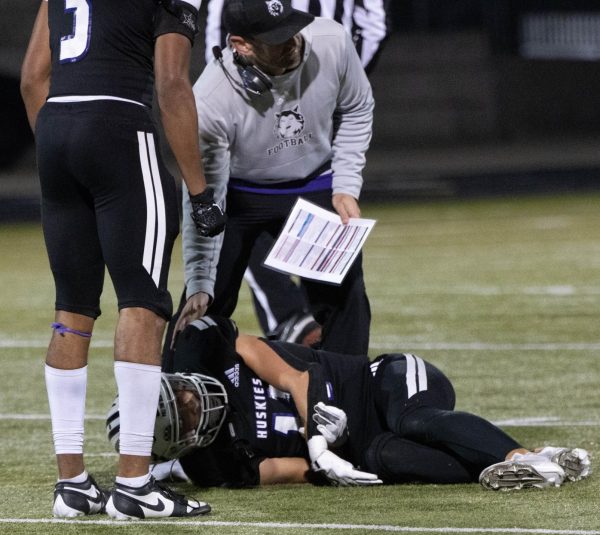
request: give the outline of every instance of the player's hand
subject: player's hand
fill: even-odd
[[[357,200],[349,194],[338,193],[332,195],[332,205],[341,218],[343,224],[347,224],[350,218],[356,218],[360,217],[361,213]]]
[[[179,332],[183,331],[191,322],[202,317],[205,313],[210,302],[210,296],[203,292],[199,292],[189,297],[179,316],[174,328],[172,340],[170,345],[171,349],[174,347],[175,340]]]
[[[382,484],[382,481],[374,474],[356,470],[352,464],[340,458],[333,452],[326,450],[311,464],[312,468],[315,472],[322,473],[334,486],[361,486]]]
[[[346,486],[358,486],[382,484],[382,481],[374,474],[356,470],[352,464],[342,459],[334,453],[327,449],[327,443],[324,437],[320,435],[314,435],[307,443],[311,463],[311,467],[315,472],[323,474],[333,485]]]
[[[192,205],[191,217],[199,234],[205,237],[212,237],[217,235],[224,230],[226,221],[226,216],[218,205],[214,201],[214,193],[212,188],[207,187],[203,192],[195,195],[190,195],[191,207]]]
[[[347,416],[345,412],[337,407],[319,402],[314,407],[314,412],[312,416],[313,421],[317,424],[317,429],[326,440],[329,446],[334,448],[342,446],[346,441],[348,437]]]

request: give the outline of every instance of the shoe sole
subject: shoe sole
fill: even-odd
[[[560,452],[552,458],[552,462],[554,462],[561,466],[565,472],[566,478],[570,481],[577,481],[589,476],[591,472],[590,462],[588,456],[585,454],[583,459],[579,456],[582,450],[575,448],[577,449],[567,449]]]
[[[506,491],[523,489],[528,488],[544,488],[550,486],[557,486],[554,480],[541,474],[531,466],[527,464],[508,462],[495,465],[483,471],[480,477],[480,483],[485,489]]]
[[[110,498],[106,505],[106,509],[105,511],[108,516],[114,520],[121,521],[138,520],[142,520],[146,518],[186,518],[204,515],[211,512],[211,506],[207,504],[202,505],[191,514],[181,515],[166,514],[164,515],[156,514],[146,517],[140,517],[132,515],[129,515],[118,510]]]

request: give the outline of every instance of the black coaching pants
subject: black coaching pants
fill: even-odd
[[[227,195],[227,209],[228,219],[217,270],[214,300],[208,310],[209,314],[230,317],[236,308],[240,288],[253,246],[261,233],[265,231],[275,238],[282,228],[291,209],[298,198],[298,194],[282,194],[272,195],[251,193],[230,188]],[[303,279],[312,315],[323,326],[322,348],[331,351],[350,354],[368,354],[368,349],[371,314],[363,277],[362,255],[359,255],[340,286]],[[329,210],[333,210],[331,203],[331,190],[302,194],[303,198]]]

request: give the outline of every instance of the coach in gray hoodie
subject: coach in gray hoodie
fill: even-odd
[[[360,217],[359,199],[366,153],[372,133],[373,100],[370,85],[352,42],[340,24],[293,9],[289,0],[227,0],[223,11],[225,24],[229,33],[228,46],[222,51],[214,49],[215,60],[206,67],[193,88],[199,115],[199,134],[207,183],[215,187],[216,199],[227,209],[228,223],[223,235],[213,238],[199,237],[188,214],[188,196],[184,194],[183,246],[187,299],[175,329],[176,333],[209,309],[211,314],[230,316],[235,310],[240,286],[252,247],[258,235],[264,230],[276,237],[295,201],[300,197],[338,213],[345,224],[350,217]],[[362,260],[360,254],[340,286],[304,280],[313,316],[323,326],[322,347],[327,350],[356,354],[368,352],[370,308],[363,281]]]

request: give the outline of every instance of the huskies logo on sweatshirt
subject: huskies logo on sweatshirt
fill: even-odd
[[[280,141],[274,146],[267,149],[267,155],[271,156],[285,149],[292,147],[297,147],[306,143],[312,138],[312,133],[308,133],[304,132],[305,124],[304,116],[300,113],[298,105],[292,109],[283,111],[275,114],[275,125],[274,132],[276,136]]]

